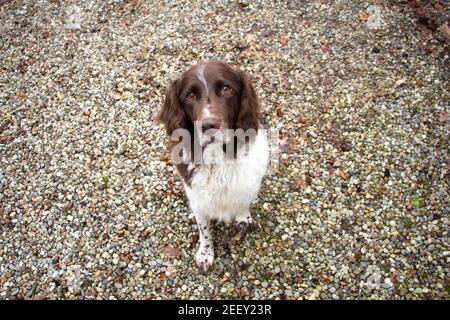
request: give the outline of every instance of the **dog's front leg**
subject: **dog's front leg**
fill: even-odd
[[[204,215],[200,215],[196,214],[196,219],[199,231],[199,237],[200,243],[199,248],[196,254],[196,263],[201,271],[206,272],[213,263],[214,259],[214,251],[212,237],[210,227],[210,219]]]

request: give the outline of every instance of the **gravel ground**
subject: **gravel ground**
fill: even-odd
[[[0,1],[0,155],[0,299],[150,299],[161,298],[362,299],[449,299],[449,243],[449,73],[448,26],[431,30],[417,14],[423,12],[404,1],[227,1],[178,3],[165,1],[100,1],[99,2],[55,1]],[[252,210],[261,228],[240,240],[231,227],[219,223],[215,228],[216,260],[212,270],[204,276],[197,271],[193,257],[197,245],[196,226],[185,201],[182,186],[169,160],[165,132],[153,119],[162,102],[167,84],[193,63],[203,59],[219,59],[239,66],[251,74],[261,100],[266,125],[282,129],[279,170],[265,177],[260,195]],[[443,14],[438,5],[447,1],[436,1],[434,9]]]

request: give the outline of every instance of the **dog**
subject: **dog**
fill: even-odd
[[[212,220],[234,222],[242,234],[254,228],[255,224],[250,212],[250,205],[256,198],[259,192],[262,180],[267,171],[269,160],[269,148],[266,135],[261,128],[260,115],[260,105],[251,81],[245,72],[218,61],[209,61],[196,64],[185,72],[181,77],[170,84],[167,90],[164,103],[156,117],[157,122],[164,124],[166,130],[171,139],[177,142],[184,133],[186,139],[181,143],[171,143],[172,159],[178,156],[178,162],[174,163],[182,179],[189,205],[195,216],[199,232],[199,247],[195,257],[197,265],[201,271],[205,272],[213,265],[214,253],[211,225]]]

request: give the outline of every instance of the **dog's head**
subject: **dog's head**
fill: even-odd
[[[204,136],[211,136],[220,131],[223,138],[226,129],[241,129],[245,132],[249,129],[258,130],[259,116],[259,106],[257,98],[249,77],[242,71],[233,68],[221,62],[212,61],[197,64],[185,72],[179,79],[172,82],[167,91],[164,104],[157,116],[158,121],[164,123],[167,132],[170,136],[174,130],[181,128],[188,129],[192,135],[195,130],[201,131]]]

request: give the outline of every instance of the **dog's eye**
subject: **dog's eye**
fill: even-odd
[[[223,85],[222,90],[221,89],[222,93],[227,94],[231,93],[232,89],[229,85]]]
[[[194,100],[196,97],[194,93],[192,92],[188,92],[186,95],[186,99],[190,101]]]

